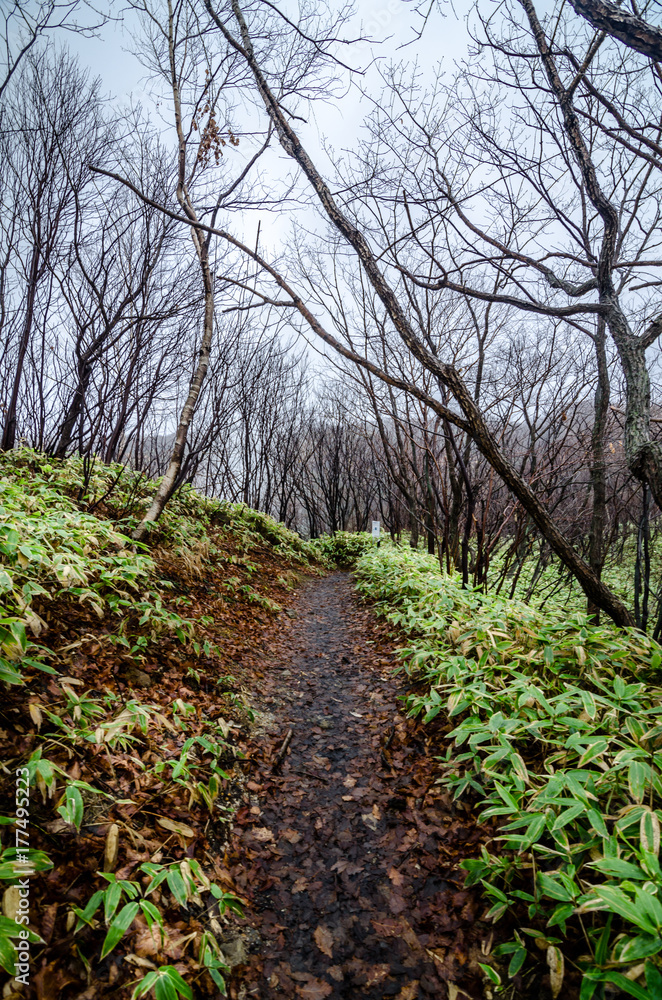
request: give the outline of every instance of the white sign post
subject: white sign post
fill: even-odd
[[[372,520],[372,537],[379,539],[380,535],[380,520]]]

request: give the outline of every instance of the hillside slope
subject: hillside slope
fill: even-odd
[[[232,915],[241,905],[220,859],[241,778],[236,741],[250,720],[241,683],[241,659],[255,649],[302,574],[319,572],[318,550],[267,517],[245,507],[212,501],[186,488],[171,503],[148,548],[133,545],[128,535],[155,484],[120,466],[90,468],[81,459],[57,463],[25,450],[0,457],[0,677],[7,686],[1,713],[0,747],[5,765],[1,793],[3,917],[0,923],[0,961],[10,979],[14,972],[15,944],[25,948],[24,913],[29,913],[31,982],[38,998],[102,995],[108,988],[119,998],[150,993],[173,1000],[176,996],[215,995],[224,988],[222,946]],[[19,888],[28,875],[27,907]]]

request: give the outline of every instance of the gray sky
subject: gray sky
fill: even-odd
[[[349,56],[346,48],[342,50],[342,57],[354,65],[368,65],[372,59],[412,63],[417,60],[421,68],[432,71],[440,61],[447,73],[452,71],[454,62],[466,56],[468,38],[464,12],[470,7],[468,2],[461,0],[456,14],[448,4],[443,19],[437,14],[431,17],[421,39],[413,42],[414,32],[421,24],[421,18],[415,14],[415,4],[407,0],[356,0],[356,14],[349,32],[368,37],[371,41],[358,43]],[[138,19],[134,11],[125,11],[124,15],[106,25],[98,38],[85,39],[68,33],[63,39],[93,73],[101,77],[105,91],[121,104],[137,99],[150,110],[149,92],[152,86],[146,81],[146,72],[130,50]],[[351,148],[360,131],[361,122],[368,109],[367,103],[361,104],[357,91],[350,91],[340,102],[325,104],[321,122],[319,114],[312,135],[309,129],[306,142],[314,142],[319,149],[326,140],[336,149]],[[370,68],[364,80],[370,90],[379,91],[377,70]],[[284,8],[295,6],[286,0]]]
[[[412,65],[416,60],[420,70],[431,78],[439,64],[451,76],[456,62],[466,56],[468,39],[465,16],[470,6],[469,0],[459,0],[456,13],[449,3],[445,4],[443,18],[437,13],[430,17],[422,37],[415,41],[415,32],[420,29],[421,17],[416,14],[416,3],[405,0],[357,0],[354,21],[346,30],[346,35],[365,36],[371,40],[360,43],[351,51],[344,47],[338,52],[350,65],[370,67],[361,82],[363,88],[379,98],[383,85],[376,65],[369,66],[376,59],[385,64],[393,61]],[[128,10],[123,17],[106,25],[99,38],[86,39],[73,35],[66,35],[66,43],[78,53],[82,63],[102,79],[104,91],[121,105],[138,100],[155,123],[163,119],[171,120],[170,103],[166,95],[159,111],[149,96],[155,85],[147,79],[145,69],[130,51],[137,26],[137,14]],[[370,101],[361,100],[358,88],[351,88],[340,100],[319,103],[313,107],[309,124],[297,125],[303,141],[324,174],[332,174],[332,168],[323,150],[326,146],[340,154],[356,147],[364,117],[371,111]],[[277,258],[279,245],[288,245],[294,215],[290,206],[273,211],[247,211],[232,217],[228,225],[236,236],[253,244],[260,219],[260,246]],[[262,169],[277,181],[292,172],[294,166],[275,142],[274,147],[261,162]],[[318,213],[311,209],[296,212],[297,221],[307,228],[320,229]],[[295,18],[296,0],[280,0],[290,15]]]
[[[455,59],[466,54],[467,35],[464,22],[469,5],[465,0],[460,0],[455,11],[447,4],[443,21],[438,14],[431,17],[422,38],[413,44],[402,46],[414,38],[414,30],[420,26],[421,20],[415,13],[415,4],[409,0],[356,0],[353,26],[356,33],[371,40],[357,44],[354,51],[360,53],[360,60],[368,62],[371,56],[387,59],[410,61],[417,57],[423,63],[433,64],[441,60],[450,67]],[[125,11],[103,29],[99,38],[84,39],[70,34],[63,35],[72,49],[79,53],[82,61],[96,74],[100,75],[108,92],[120,99],[143,95],[144,70],[127,49],[131,46],[136,17],[135,12]],[[293,5],[285,3],[285,8]]]

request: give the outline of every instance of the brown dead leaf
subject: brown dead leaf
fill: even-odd
[[[331,976],[331,978],[338,982],[342,982],[344,977],[343,972],[341,967],[336,965],[330,966],[327,970],[327,974]]]
[[[331,932],[325,925],[319,925],[314,932],[314,939],[321,952],[331,958],[333,958],[333,948],[334,940]]]
[[[403,876],[393,866],[388,870],[387,874],[389,878],[397,888],[403,885],[405,881]]]
[[[295,880],[292,889],[292,894],[297,894],[306,891],[309,885],[309,880],[304,877],[300,877]]]
[[[159,817],[157,820],[158,825],[171,832],[177,833],[185,837],[191,838],[196,836],[195,831],[189,826],[187,824],[172,820],[166,817]]]
[[[395,1000],[414,1000],[418,995],[418,988],[419,984],[417,980],[404,986],[397,995]]]
[[[155,956],[160,952],[162,945],[162,940],[158,927],[151,928],[145,925],[138,932],[135,937],[133,947],[133,953],[139,958],[144,958],[147,956]]]
[[[41,935],[43,939],[47,944],[50,943],[53,933],[56,916],[59,904],[56,902],[47,906],[44,910],[41,925]]]
[[[357,783],[357,779],[348,775],[343,782],[344,787],[351,788],[355,787]]]
[[[322,1000],[333,993],[333,987],[326,981],[311,978],[307,984],[303,986],[297,986],[296,991],[297,995],[304,1000]]]
[[[366,969],[366,981],[364,985],[369,987],[381,982],[391,973],[391,966],[387,963],[381,963],[381,964],[370,966]]]
[[[377,934],[383,937],[394,937],[399,936],[402,932],[402,920],[387,917],[381,920],[373,919],[371,922]]]
[[[302,838],[301,834],[295,830],[290,828],[286,828],[282,833],[282,835],[289,843],[294,844],[298,843]]]
[[[57,963],[51,963],[42,967],[32,978],[32,983],[38,1000],[57,1000],[62,990],[70,984],[80,983],[78,979],[61,967],[57,967]]]
[[[406,920],[402,920],[402,931],[401,935],[406,944],[414,951],[422,951],[422,946],[416,934],[410,924]]]
[[[251,831],[253,837],[260,842],[274,841],[274,836],[271,830],[265,827],[254,827]]]
[[[391,893],[389,897],[388,904],[390,910],[394,915],[398,915],[404,911],[407,907],[405,900],[397,893]]]
[[[354,863],[349,863],[344,870],[344,873],[349,876],[357,874],[363,871],[366,866]]]

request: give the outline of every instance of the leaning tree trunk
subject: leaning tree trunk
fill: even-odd
[[[61,426],[57,445],[54,451],[54,456],[61,459],[65,458],[71,444],[76,426],[82,414],[86,396],[93,370],[93,359],[83,356],[79,364],[77,385]]]
[[[535,491],[525,482],[502,452],[483,414],[457,369],[453,365],[442,362],[418,337],[406,311],[385,278],[365,236],[342,211],[332,193],[311,159],[274,94],[255,56],[251,38],[238,0],[231,0],[231,7],[239,28],[241,42],[237,41],[214,10],[211,0],[204,0],[206,9],[230,45],[246,60],[283,149],[299,166],[314,190],[331,223],[356,253],[366,276],[385,308],[401,340],[415,358],[449,390],[462,411],[466,430],[481,453],[519,501],[550,546],[579,582],[587,596],[608,613],[618,626],[634,626],[634,620],[631,613],[618,596],[602,583],[560,530]],[[446,408],[432,400],[427,404],[441,416],[446,416]],[[529,10],[529,0],[520,0]],[[322,338],[329,342],[328,334]]]

